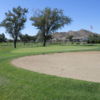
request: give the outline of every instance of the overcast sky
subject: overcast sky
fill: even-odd
[[[4,19],[5,15],[5,11],[6,13],[7,11],[13,9],[11,8],[19,6],[24,7],[29,9],[29,13],[27,15],[28,20],[27,21],[25,25],[25,27],[22,32],[23,34],[27,34],[34,35],[36,34],[38,30],[34,27],[30,24],[32,24],[30,20],[28,19],[32,16],[34,9],[44,9],[46,7],[56,8],[64,10],[64,14],[67,16],[71,17],[73,21],[71,25],[67,26],[66,26],[63,28],[57,31],[59,31],[66,32],[72,30],[76,30],[85,29],[90,30],[90,26],[92,25],[93,26],[93,30],[91,31],[98,33],[100,33],[100,0],[0,0],[0,22]],[[0,28],[0,33],[5,33],[5,29],[4,28]],[[7,35],[6,35],[7,37],[9,36]]]

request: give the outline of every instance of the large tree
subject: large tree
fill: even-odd
[[[41,35],[43,39],[43,46],[47,45],[46,44],[46,40],[49,33],[50,34],[62,27],[67,24],[71,23],[71,18],[69,18],[69,17],[64,15],[63,12],[63,10],[60,10],[56,8],[55,9],[47,8],[43,9],[45,10],[39,10],[32,16],[30,20],[34,23],[31,24],[36,27],[37,27],[37,28],[42,35]]]
[[[28,11],[26,8],[21,8],[20,6],[16,8],[11,9],[13,10],[11,11],[7,11],[9,12],[5,13],[5,19],[1,22],[0,26],[5,27],[7,34],[8,32],[13,39],[14,41],[14,48],[16,48],[16,46],[17,40],[21,30],[24,28],[24,24],[26,21],[26,16],[25,16]]]

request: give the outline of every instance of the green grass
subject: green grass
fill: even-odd
[[[10,61],[18,57],[29,55],[39,54],[50,53],[58,52],[81,51],[100,51],[100,45],[86,46],[58,46],[54,45],[56,46],[40,47],[28,48],[24,47],[22,48],[18,47],[17,49],[13,49],[12,46],[0,46],[0,100],[100,100],[100,83],[89,82],[85,81],[71,79],[65,78],[55,77],[57,76],[52,76],[41,74],[34,72],[28,71],[23,69],[17,68],[10,64]]]

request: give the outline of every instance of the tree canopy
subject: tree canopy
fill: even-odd
[[[55,9],[47,8],[43,9],[45,10],[39,10],[32,16],[30,20],[32,21],[32,25],[36,27],[37,27],[37,28],[42,35],[41,35],[43,39],[43,46],[47,45],[46,44],[46,37],[47,35],[52,33],[65,25],[71,23],[72,19],[67,16],[66,17],[63,13],[63,10],[60,10],[56,8]]]
[[[7,33],[11,34],[10,35],[14,40],[14,46],[16,49],[16,43],[21,30],[24,28],[24,23],[26,22],[26,18],[25,14],[29,11],[25,8],[21,8],[20,6],[16,8],[11,9],[13,10],[11,11],[7,11],[9,12],[5,13],[5,19],[1,22],[0,26],[5,27]]]
[[[6,42],[7,39],[6,38],[4,33],[3,33],[1,34],[0,35],[0,42]]]

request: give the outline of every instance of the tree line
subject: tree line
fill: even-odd
[[[47,39],[49,38],[49,35],[56,31],[60,28],[64,27],[64,25],[67,25],[71,23],[72,21],[70,17],[64,15],[63,10],[62,10],[55,8],[54,9],[48,8],[44,8],[46,9],[36,11],[30,19],[31,22],[32,20],[32,26],[35,26],[38,30],[38,34],[41,38],[43,43],[43,46],[46,46]],[[28,9],[20,7],[19,5],[17,8],[13,8],[12,10],[5,13],[5,17],[3,21],[0,24],[0,26],[5,28],[7,33],[9,33],[12,38],[13,38],[14,48],[16,48],[16,44],[19,37],[22,39],[23,39],[22,35],[21,36],[21,31],[24,27],[25,23],[27,20],[26,14],[28,13]],[[27,37],[27,35],[23,37],[26,38],[24,37]],[[22,41],[26,41],[26,40],[22,40]]]

